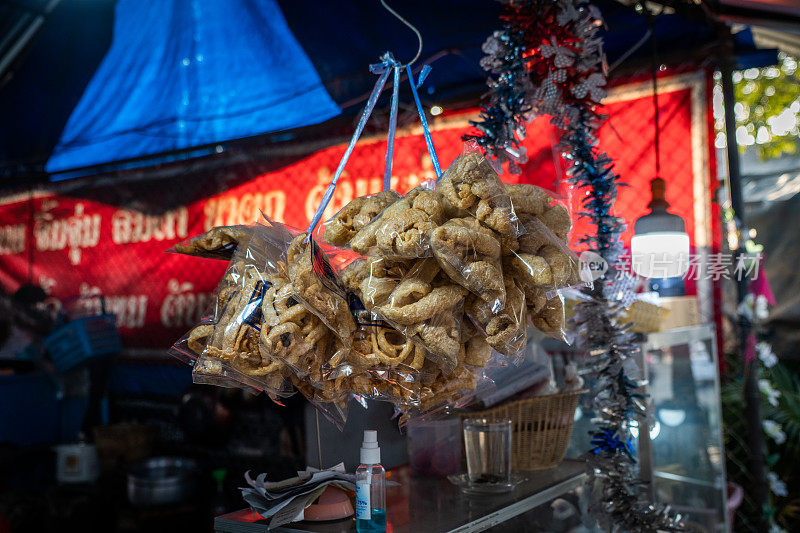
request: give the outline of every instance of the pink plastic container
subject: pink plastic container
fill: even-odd
[[[438,420],[426,420],[414,419],[410,420],[407,426],[407,442],[412,474],[416,476],[443,477],[461,471],[462,451],[461,422],[458,417]]]

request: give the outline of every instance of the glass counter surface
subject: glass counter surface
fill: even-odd
[[[509,493],[494,495],[466,495],[446,479],[412,477],[407,466],[398,467],[389,471],[386,476],[401,485],[387,488],[387,531],[392,533],[443,532],[467,532],[482,531],[512,518],[573,490],[585,482],[585,463],[575,460],[566,460],[553,469],[523,473],[527,479]],[[246,509],[216,517],[214,524],[217,533],[267,533],[267,520]],[[294,532],[341,533],[356,531],[355,518],[326,522],[297,522],[271,531],[282,533]]]

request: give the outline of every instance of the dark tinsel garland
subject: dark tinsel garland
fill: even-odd
[[[520,147],[520,140],[524,138],[526,121],[531,108],[528,102],[532,89],[526,61],[524,55],[527,48],[525,33],[516,27],[517,22],[506,20],[504,29],[496,32],[484,43],[482,50],[487,54],[481,61],[481,66],[492,75],[486,83],[490,88],[488,104],[480,110],[480,120],[469,122],[479,130],[481,134],[464,136],[465,141],[474,141],[483,149],[488,157],[502,164],[509,160],[512,172],[519,172],[518,164],[526,162],[527,158],[524,148]]]
[[[597,233],[581,239],[590,249],[602,256],[609,266],[605,276],[584,290],[589,299],[576,305],[575,316],[570,319],[569,326],[574,333],[577,347],[586,350],[595,379],[593,406],[596,427],[592,432],[592,448],[588,455],[590,486],[589,513],[606,530],[636,532],[675,531],[684,529],[680,516],[672,515],[669,508],[648,502],[643,493],[632,446],[631,424],[647,415],[647,403],[642,388],[646,383],[630,378],[637,373],[635,362],[639,349],[629,324],[624,323],[624,301],[631,288],[618,265],[622,247],[619,237],[625,227],[624,221],[611,213],[616,198],[618,176],[614,173],[611,160],[596,149],[595,132],[599,122],[592,110],[579,110],[577,118],[567,126],[560,147],[567,162],[569,182],[577,188],[587,190],[582,214],[590,218],[597,229]]]
[[[592,6],[579,8],[574,0],[500,0],[505,6],[502,29],[494,32],[482,46],[486,55],[481,61],[481,66],[490,74],[487,84],[490,89],[480,113],[480,120],[470,122],[478,130],[477,134],[464,136],[464,140],[476,142],[485,151],[487,156],[501,165],[509,160],[509,172],[520,173],[519,165],[528,161],[525,149],[519,145],[525,134],[525,124],[538,115],[550,115],[556,125],[563,127],[576,108],[596,105],[605,95],[601,41],[589,27],[601,24],[599,14]]]
[[[591,288],[583,289],[589,299],[576,305],[576,314],[569,322],[576,345],[589,353],[595,380],[593,402],[596,426],[592,433],[592,448],[588,454],[590,518],[609,531],[651,532],[683,530],[681,517],[670,514],[670,509],[647,502],[638,473],[630,426],[647,413],[646,397],[642,390],[644,382],[632,378],[637,372],[634,358],[638,353],[638,345],[623,318],[623,303],[630,298],[630,277],[622,275],[619,258],[622,251],[620,236],[625,228],[624,220],[611,214],[617,194],[618,179],[610,159],[596,148],[596,132],[604,119],[595,109],[605,95],[605,60],[597,31],[602,24],[600,13],[585,0],[502,0],[506,5],[503,28],[492,35],[484,45],[485,57],[481,65],[490,72],[488,101],[479,121],[472,123],[481,133],[464,138],[477,142],[489,156],[501,163],[511,160],[510,171],[519,171],[517,164],[525,161],[525,154],[518,144],[524,136],[525,123],[537,115],[549,115],[553,124],[564,130],[559,147],[566,162],[569,182],[575,187],[586,191],[581,215],[589,218],[597,230],[579,241],[607,262],[608,270]]]

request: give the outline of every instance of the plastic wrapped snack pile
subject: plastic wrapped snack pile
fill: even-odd
[[[298,390],[333,420],[343,424],[348,399],[353,395],[389,401],[402,411],[424,411],[443,404],[452,404],[478,383],[492,360],[515,361],[524,348],[528,323],[553,336],[563,335],[564,306],[556,290],[579,282],[578,262],[566,245],[571,223],[567,209],[534,185],[504,185],[490,164],[477,152],[467,152],[453,162],[434,186],[420,186],[403,195],[390,191],[352,200],[326,223],[323,240],[268,220],[246,228],[217,228],[174,247],[175,252],[230,260],[229,266],[217,289],[215,302],[202,321],[173,347],[172,352],[193,364],[195,381],[263,390],[276,400]]]

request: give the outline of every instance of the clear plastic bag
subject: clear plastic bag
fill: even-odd
[[[263,264],[243,249],[238,249],[219,287],[213,323],[197,327],[188,335],[193,341],[195,349],[200,348],[202,341],[206,343],[202,350],[203,357],[217,359],[226,372],[232,376],[231,370],[248,377],[250,381],[258,382],[262,389],[274,396],[285,396],[288,392],[282,383],[289,372],[284,363],[261,350],[260,339],[263,333],[263,311],[264,297],[273,282],[263,269]]]
[[[367,256],[356,260],[347,265],[341,273],[342,281],[347,289],[357,295],[365,308],[370,309],[383,304],[392,292],[413,267],[414,262],[410,260],[395,260],[374,256]]]
[[[376,218],[385,208],[402,198],[399,193],[390,190],[380,192],[373,195],[355,198],[346,205],[330,219],[325,223],[324,240],[335,246],[346,246],[354,236]]]
[[[426,186],[420,186],[411,190],[404,196],[387,207],[369,224],[356,233],[350,241],[350,245],[353,250],[363,255],[369,254],[391,259],[430,257],[429,233],[444,221],[445,214],[440,195]]]
[[[516,252],[509,250],[504,267],[514,273],[526,292],[531,291],[533,287],[542,288],[551,291],[576,285],[581,283],[578,256],[568,248],[564,238],[555,233],[541,220],[537,217],[523,215],[526,232],[517,239],[518,245]]]
[[[330,292],[317,278],[311,263],[311,251],[305,258],[305,251],[299,249],[303,244],[294,245],[302,240],[305,234],[295,234],[285,226],[265,219],[262,223],[255,226],[247,247],[242,251],[248,262],[260,266],[259,273],[265,287],[261,299],[258,347],[262,358],[316,387],[323,381],[322,369],[338,343],[335,333],[322,318],[326,315],[311,305],[321,306]],[[347,307],[347,303],[343,300],[337,305]],[[352,317],[348,312],[345,317],[352,323]],[[313,246],[313,240],[307,246]]]
[[[213,333],[213,315],[211,320],[205,321],[191,330],[179,340],[167,352],[192,367],[192,382],[231,388],[241,388],[256,393],[264,391],[274,400],[291,395],[293,391],[284,380],[288,371],[273,367],[265,372],[259,372],[258,366],[246,368],[242,365],[240,360],[232,358],[227,360],[211,354],[207,351],[209,340]],[[245,359],[251,359],[255,356],[250,353],[242,354]]]
[[[526,344],[527,315],[525,294],[514,275],[504,275],[504,280],[506,299],[505,304],[501,310],[494,311],[490,303],[473,296],[467,298],[465,309],[467,314],[485,338],[486,343],[498,352],[513,360],[519,357]]]
[[[167,251],[186,255],[230,261],[240,243],[246,244],[250,234],[250,227],[239,225],[237,226],[223,226],[215,227],[202,234],[190,238],[176,244]]]
[[[531,184],[506,185],[523,231],[516,239],[506,238],[501,241],[503,255],[519,276],[520,282],[527,285],[547,288],[551,290],[575,285],[580,282],[578,256],[568,248],[568,237],[572,224],[567,208],[555,200],[548,191]]]
[[[448,276],[487,303],[493,313],[499,312],[505,304],[506,296],[503,278],[500,243],[492,231],[484,227],[473,217],[450,220],[432,231],[430,241],[434,256]]]
[[[466,291],[447,277],[435,259],[428,258],[416,263],[408,273],[389,295],[384,303],[373,308],[376,314],[408,338],[425,348],[429,361],[433,362],[446,374],[450,374],[456,367],[461,344],[460,332],[464,298]]]
[[[486,227],[504,236],[516,237],[522,232],[509,195],[494,168],[476,149],[468,146],[465,150],[444,172],[441,179],[436,186],[436,191],[440,193],[448,217],[455,218],[469,214]]]
[[[300,233],[291,240],[285,252],[285,259],[294,295],[308,309],[318,316],[322,321],[346,346],[350,345],[356,326],[350,310],[346,292],[338,275],[332,267],[324,252],[313,237],[309,237],[307,233]]]
[[[259,335],[260,321],[260,288],[250,285],[251,292],[246,299],[242,297],[248,272],[253,272],[253,266],[246,267],[244,261],[238,260],[230,264],[217,289],[215,300],[206,312],[199,323],[173,345],[167,353],[193,366],[193,381],[200,383],[213,384],[226,387],[236,387],[267,392],[273,399],[291,394],[291,389],[283,382],[287,372],[283,365],[275,365],[273,361],[262,358],[257,346],[253,350],[253,339]]]

